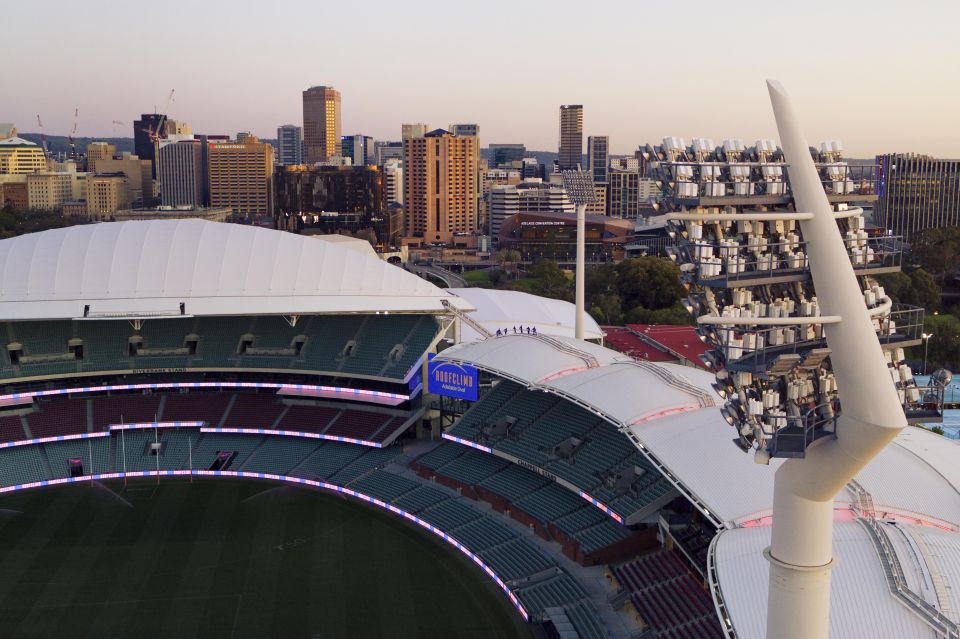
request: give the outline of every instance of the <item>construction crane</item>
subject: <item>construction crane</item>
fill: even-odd
[[[169,107],[174,97],[175,89],[171,89],[168,95],[164,108],[164,112],[157,121],[155,128],[151,131],[147,131],[152,141],[155,141],[161,137],[162,130],[166,122],[167,117],[166,113],[169,109]]]
[[[49,156],[49,152],[47,138],[44,131],[44,127],[39,113],[37,116],[37,120],[40,132],[41,142],[42,148],[45,156]]]
[[[68,136],[70,148],[70,159],[76,160],[77,156],[74,137],[77,133],[78,127],[79,107],[76,107],[74,115],[73,126],[70,135]]]
[[[114,137],[119,137],[118,134],[119,132],[117,127],[126,126],[126,122],[114,120],[113,119],[112,124],[114,128]]]

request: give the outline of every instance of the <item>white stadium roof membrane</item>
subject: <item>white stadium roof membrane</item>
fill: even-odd
[[[189,315],[223,315],[402,312],[444,312],[443,299],[463,310],[471,310],[469,303],[400,268],[338,242],[250,226],[186,219],[182,220],[134,221],[82,225],[24,235],[0,241],[0,318],[10,320],[83,318],[87,305],[89,318],[171,316],[183,314]]]
[[[575,305],[569,302],[546,298],[519,291],[477,288],[452,288],[447,290],[470,303],[477,310],[470,314],[470,318],[481,325],[493,335],[498,329],[510,332],[516,327],[536,327],[538,333],[562,337],[575,337]],[[584,339],[601,339],[604,334],[600,327],[592,317],[586,314],[584,326]],[[465,322],[461,327],[460,340],[464,342],[478,339],[483,337]]]

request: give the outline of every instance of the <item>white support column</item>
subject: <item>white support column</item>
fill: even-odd
[[[888,374],[883,352],[863,302],[862,294],[828,200],[789,99],[779,83],[770,81],[768,86],[797,210],[813,212],[812,219],[799,221],[807,245],[811,272],[822,314],[842,317],[842,322],[824,325],[842,407],[835,439],[823,439],[807,449],[805,458],[784,461],[775,476],[771,545],[766,554],[770,562],[767,637],[782,639],[827,639],[829,632],[830,572],[834,562],[832,551],[833,501],[836,494],[907,425],[902,408]]]
[[[575,339],[584,340],[585,270],[585,222],[586,204],[576,204],[577,218],[576,259],[575,284],[576,308],[575,327]]]

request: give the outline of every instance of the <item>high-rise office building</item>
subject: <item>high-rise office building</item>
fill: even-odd
[[[526,154],[526,147],[522,144],[490,144],[488,150],[488,163],[491,168],[503,167],[509,165],[513,162],[521,162]]]
[[[47,160],[42,148],[38,145],[25,139],[17,137],[12,137],[0,140],[0,174],[26,174],[47,170]]]
[[[384,200],[387,205],[394,204],[403,204],[403,163],[401,159],[391,158],[386,161],[383,166],[383,180]]]
[[[149,202],[154,196],[151,163],[125,151],[119,158],[115,157],[107,159],[101,159],[96,161],[96,169],[98,173],[109,174],[123,174],[126,178],[130,196],[130,206],[138,207],[143,206],[145,201]]]
[[[160,186],[160,197],[163,205],[172,206],[192,206],[197,207],[202,205],[204,191],[201,142],[192,136],[174,136],[158,140],[157,158],[157,175]]]
[[[376,164],[373,150],[374,142],[372,137],[361,135],[353,135],[349,136],[343,136],[341,140],[341,155],[346,158],[350,158],[353,166],[359,166],[372,165]]]
[[[424,137],[405,139],[404,184],[404,200],[406,235],[421,238],[426,242],[450,242],[456,234],[476,232],[477,227],[479,139],[471,136],[459,137],[441,129],[427,133]]]
[[[560,171],[575,169],[582,163],[583,151],[583,105],[560,105],[560,136],[558,162]]]
[[[230,207],[236,216],[247,217],[273,213],[273,148],[270,144],[262,143],[255,136],[247,135],[242,142],[210,143],[207,150],[208,158],[209,189],[210,205],[215,208]]]
[[[74,183],[76,176],[75,172],[71,173],[66,171],[43,171],[29,174],[26,177],[29,207],[33,209],[52,211],[59,211],[64,203],[74,200]]]
[[[416,123],[414,124],[402,124],[402,132],[401,139],[404,140],[424,137],[429,130],[429,125],[424,123]]]
[[[115,145],[105,142],[92,142],[86,147],[87,165],[87,173],[95,173],[99,170],[97,166],[98,161],[111,159],[117,154],[117,149]]]
[[[590,136],[588,139],[588,162],[589,170],[592,175],[594,184],[606,184],[608,180],[607,176],[609,164],[609,136]]]
[[[325,161],[341,154],[341,93],[333,87],[321,86],[313,86],[302,93],[303,107],[304,162],[308,164]]]
[[[282,166],[293,165],[298,165],[303,163],[303,132],[301,127],[291,124],[285,124],[277,128],[278,149],[277,150],[277,164]]]
[[[86,206],[87,216],[95,220],[108,219],[118,211],[130,208],[131,204],[130,186],[127,177],[122,173],[101,173],[97,175],[90,175],[87,180],[87,191]]]
[[[960,225],[960,160],[945,160],[917,154],[888,154],[876,157],[876,190],[877,198],[874,208],[874,223],[881,228],[892,230],[894,235],[902,235],[907,242],[912,234],[928,228]],[[859,180],[853,179],[851,183],[856,184]]]
[[[641,216],[641,210],[642,206],[659,197],[660,191],[654,180],[641,176],[639,170],[623,170],[614,168],[609,171],[608,177],[609,181],[607,193],[607,212],[612,217],[634,220]]]
[[[387,160],[392,159],[397,159],[402,162],[404,156],[403,149],[403,143],[394,141],[375,141],[374,145],[376,150],[376,154],[377,164],[382,166],[386,164]]]

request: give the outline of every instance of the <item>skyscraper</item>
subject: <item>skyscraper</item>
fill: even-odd
[[[576,169],[582,163],[583,149],[583,105],[560,105],[560,138],[558,160],[560,170]]]
[[[911,234],[927,228],[950,226],[960,224],[960,161],[937,159],[927,156],[911,154],[889,154],[876,157],[876,186],[877,200],[875,206],[874,221],[879,227],[892,230],[895,235],[903,235],[905,240],[909,240]],[[850,183],[858,184],[856,178]]]
[[[450,242],[457,233],[473,233],[477,228],[479,139],[471,136],[458,137],[445,130],[439,129],[428,133],[423,137],[404,140],[405,157],[404,166],[404,201],[407,235],[421,238],[426,242]]]
[[[278,150],[277,157],[279,166],[298,165],[303,163],[303,133],[302,128],[291,124],[285,124],[277,128]]]
[[[244,217],[273,213],[273,191],[272,184],[273,162],[273,147],[266,143],[262,143],[255,136],[247,135],[242,142],[210,143],[208,149],[210,206],[215,207],[230,207],[235,214]]]
[[[588,160],[589,170],[592,175],[594,184],[606,184],[608,180],[609,154],[609,136],[590,136],[588,139]]]
[[[332,87],[322,86],[313,86],[302,93],[303,105],[304,162],[308,164],[326,161],[331,157],[341,154],[341,93]]]
[[[490,144],[488,151],[488,163],[491,168],[496,168],[504,165],[508,165],[513,162],[518,162],[522,161],[526,154],[526,147],[522,144]]]
[[[351,135],[349,136],[343,136],[341,142],[341,156],[352,159],[352,165],[356,166],[375,165],[376,159],[373,152],[374,141],[370,136],[358,135]]]
[[[387,205],[392,204],[403,204],[403,164],[401,159],[391,158],[384,163],[383,174],[383,182],[384,200]]]
[[[189,136],[171,136],[158,141],[157,159],[157,176],[160,183],[160,193],[162,204],[170,206],[201,206],[204,188],[203,181],[201,141]]]

